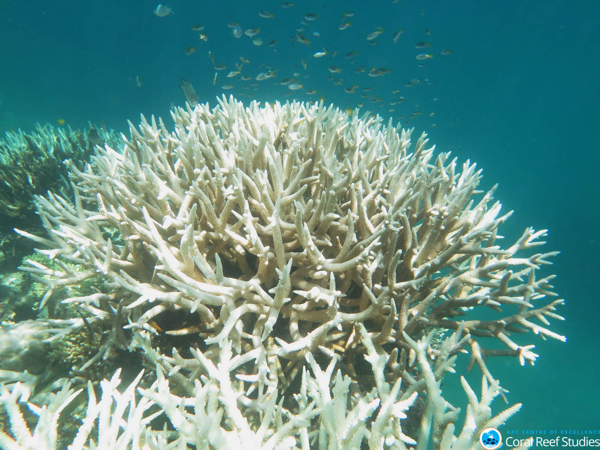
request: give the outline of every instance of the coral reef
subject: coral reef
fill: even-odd
[[[557,252],[535,253],[545,232],[526,229],[520,239],[504,249],[499,244],[499,227],[511,214],[502,215],[490,192],[476,191],[482,173],[468,162],[461,166],[447,153],[434,154],[423,134],[410,151],[411,130],[399,132],[372,115],[349,114],[319,104],[292,103],[245,107],[233,99],[222,99],[214,110],[205,105],[172,111],[176,129],[170,133],[162,122],[143,120],[120,150],[107,145],[96,153],[85,168],[70,166],[74,202],[56,192],[37,198],[37,209],[48,235],[21,234],[34,240],[58,268],[37,262],[23,268],[47,284],[51,292],[102,274],[103,289],[63,300],[78,306],[81,316],[47,323],[55,340],[88,327],[102,332],[95,354],[71,372],[74,378],[96,363],[113,358],[117,349],[142,355],[147,370],[120,392],[118,374],[103,383],[99,403],[91,383],[87,386],[88,404],[72,448],[239,448],[403,448],[472,449],[482,428],[501,425],[521,407],[517,404],[492,417],[490,403],[505,392],[486,365],[486,357],[505,356],[534,364],[536,357],[528,333],[565,340],[550,329],[548,319],[563,319],[554,312],[563,300],[549,301],[552,275],[540,276],[539,271]],[[0,398],[10,419],[12,433],[0,433],[0,447],[56,435],[59,412],[78,396],[64,379],[44,406],[27,403],[39,417],[33,433],[24,426],[18,403],[35,389],[24,379],[0,389]],[[462,384],[469,402],[463,429],[455,435],[459,409],[445,400],[440,384],[446,373],[455,371],[457,353],[467,352],[483,374],[480,400],[463,377]]]
[[[12,233],[14,226],[30,231],[39,229],[39,220],[35,214],[34,195],[44,195],[47,191],[58,192],[68,196],[70,191],[68,179],[68,162],[83,167],[93,153],[94,146],[107,144],[117,146],[123,141],[115,133],[91,125],[84,130],[73,130],[69,128],[55,128],[49,125],[37,125],[35,132],[6,132],[4,138],[0,140],[0,265],[3,270],[12,268],[22,257],[31,252],[31,247]]]
[[[96,145],[119,145],[120,138],[113,133],[97,127],[91,126],[84,130],[76,130],[37,125],[36,131],[28,133],[22,132],[6,132],[4,139],[0,140],[0,177],[2,181],[0,188],[0,211],[4,221],[7,217],[31,219],[30,212],[34,212],[33,196],[45,194],[47,190],[58,191],[68,186],[68,172],[66,160],[70,160],[81,166],[88,161]]]

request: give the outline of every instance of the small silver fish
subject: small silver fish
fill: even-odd
[[[181,78],[179,87],[183,90],[187,101],[190,105],[190,106],[195,107],[198,103],[198,96],[195,90],[190,82],[183,78]]]
[[[310,41],[300,33],[297,33],[296,35],[296,39],[297,41],[306,45],[310,45]]]
[[[405,30],[401,29],[397,31],[396,31],[393,36],[393,43],[396,44],[401,36],[404,32],[404,31]]]
[[[242,37],[243,33],[243,31],[239,24],[235,24],[233,28],[232,29],[233,36],[238,39]]]
[[[417,61],[418,60],[424,60],[428,59],[433,58],[433,54],[420,54],[416,56]]]
[[[426,47],[431,47],[431,43],[427,42],[417,42],[419,43],[415,44],[415,48],[419,49],[428,48]]]
[[[382,27],[378,27],[376,30],[368,34],[367,39],[367,40],[371,41],[375,39],[381,34],[384,32],[384,28]]]
[[[260,73],[254,78],[258,81],[262,81],[272,77],[273,76],[272,72],[262,72],[264,73]]]
[[[253,29],[249,29],[244,32],[247,36],[251,37],[255,36],[260,33],[260,28],[251,28]]]
[[[160,4],[154,9],[154,14],[159,17],[164,17],[173,14],[172,9],[164,5]]]

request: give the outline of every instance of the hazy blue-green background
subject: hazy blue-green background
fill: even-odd
[[[346,109],[359,103],[396,122],[418,111],[423,112],[407,124],[427,133],[440,150],[450,150],[462,161],[470,158],[484,168],[484,188],[500,183],[496,196],[507,211],[516,210],[503,232],[507,239],[515,239],[526,226],[550,230],[547,248],[563,251],[552,268],[558,275],[555,285],[567,304],[560,312],[568,321],[553,324],[553,329],[568,336],[568,343],[545,342],[533,334],[520,343],[535,343],[540,357],[536,366],[520,367],[517,360],[495,360],[489,365],[510,392],[509,401],[525,403],[521,412],[510,421],[509,428],[551,430],[600,428],[599,355],[600,301],[597,284],[599,279],[600,181],[598,175],[599,75],[598,59],[600,3],[589,1],[447,1],[296,1],[293,8],[283,9],[278,1],[170,1],[174,14],[160,19],[152,13],[158,2],[147,0],[66,1],[6,0],[0,1],[0,131],[18,128],[31,130],[35,122],[56,124],[60,118],[73,127],[82,127],[90,121],[126,132],[127,120],[138,122],[139,114],[163,116],[168,124],[170,105],[183,105],[185,99],[177,84],[181,76],[193,83],[201,101],[214,103],[223,83],[236,85],[226,93],[255,95],[259,101],[324,99]],[[271,65],[278,78],[243,82],[225,77],[242,55],[250,60],[241,73],[254,77]],[[228,22],[239,22],[244,29],[260,26],[265,45],[257,48],[246,35],[240,40],[232,38]],[[353,70],[358,66],[391,68],[391,74],[375,78]],[[305,90],[294,91],[275,83],[294,74]],[[213,87],[214,70],[207,51],[212,51],[216,63],[226,65]],[[330,64],[340,68],[341,87],[328,80]],[[365,36],[380,26],[386,29],[371,46]],[[191,26],[203,23],[208,42],[201,41]],[[368,95],[380,97],[385,105],[360,96],[366,86],[374,88]],[[310,47],[293,40],[297,27],[311,43]],[[300,23],[309,11],[321,17],[305,26]],[[397,88],[406,101],[390,106]],[[425,52],[434,55],[419,66],[416,55]],[[327,47],[328,55],[317,60],[310,55]],[[261,9],[274,13],[274,20],[258,17]],[[391,42],[394,31],[405,29],[397,44]],[[360,52],[353,63],[343,56],[350,51]],[[463,404],[462,390],[457,390],[452,402]],[[420,40],[432,43],[431,48],[414,49]],[[348,19],[353,25],[340,32],[338,25]],[[354,10],[355,16],[342,20],[342,11]],[[186,57],[184,49],[195,45],[196,52]],[[358,85],[354,94],[345,93],[343,88]],[[448,379],[445,389],[454,389],[457,384]],[[479,391],[479,372],[473,378]],[[310,97],[306,89],[318,91]],[[453,55],[440,54],[448,48]],[[135,85],[139,75],[143,86]]]

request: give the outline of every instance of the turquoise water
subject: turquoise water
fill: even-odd
[[[361,107],[428,134],[439,150],[450,150],[462,161],[470,159],[484,169],[484,188],[500,183],[496,196],[507,210],[516,211],[503,231],[509,242],[527,226],[550,230],[547,250],[562,250],[554,265],[556,291],[568,301],[560,312],[568,321],[553,324],[554,330],[569,337],[566,344],[529,337],[540,357],[535,367],[518,367],[518,361],[500,360],[489,363],[509,393],[508,401],[525,403],[521,412],[510,421],[507,428],[537,430],[600,429],[598,374],[598,290],[594,287],[599,271],[600,186],[597,168],[600,161],[596,132],[599,116],[598,62],[600,6],[588,1],[458,1],[296,2],[292,8],[281,8],[281,2],[227,2],[171,1],[172,15],[160,18],[153,14],[158,1],[67,1],[51,2],[4,0],[0,6],[0,131],[19,128],[30,131],[36,122],[57,124],[62,120],[76,129],[92,121],[125,132],[127,119],[137,123],[140,113],[168,118],[169,107],[184,104],[185,98],[178,86],[181,76],[193,83],[201,102],[213,102],[216,95],[232,93],[245,101],[319,100],[345,108]],[[238,22],[244,30],[260,26],[263,46],[256,46],[248,36],[233,38],[229,22]],[[390,73],[375,78],[368,75],[371,68],[390,69]],[[279,83],[286,77],[303,86],[297,91]],[[247,58],[238,76],[226,77],[242,59]],[[261,82],[254,77],[271,69],[276,76]],[[366,37],[380,26],[386,30],[370,43]],[[207,52],[212,52],[215,64],[227,66],[217,72]],[[306,12],[320,15],[315,21],[304,20]],[[275,18],[260,18],[258,11],[272,12]],[[353,23],[343,31],[338,28],[346,20]],[[432,44],[420,49],[414,48],[419,41]],[[205,26],[201,32],[191,30],[196,23]],[[422,61],[415,57],[422,53],[433,55]],[[394,32],[405,30],[394,45]],[[318,59],[312,55],[323,50],[328,54]],[[352,11],[355,16],[343,18],[344,11]],[[195,52],[185,55],[188,47],[195,47]],[[303,44],[297,32],[311,43]],[[363,65],[366,72],[355,73]]]

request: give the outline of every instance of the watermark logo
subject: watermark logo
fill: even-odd
[[[481,432],[479,440],[481,444],[485,450],[494,450],[499,448],[502,444],[502,436],[500,432],[495,428],[490,427],[485,429]]]

